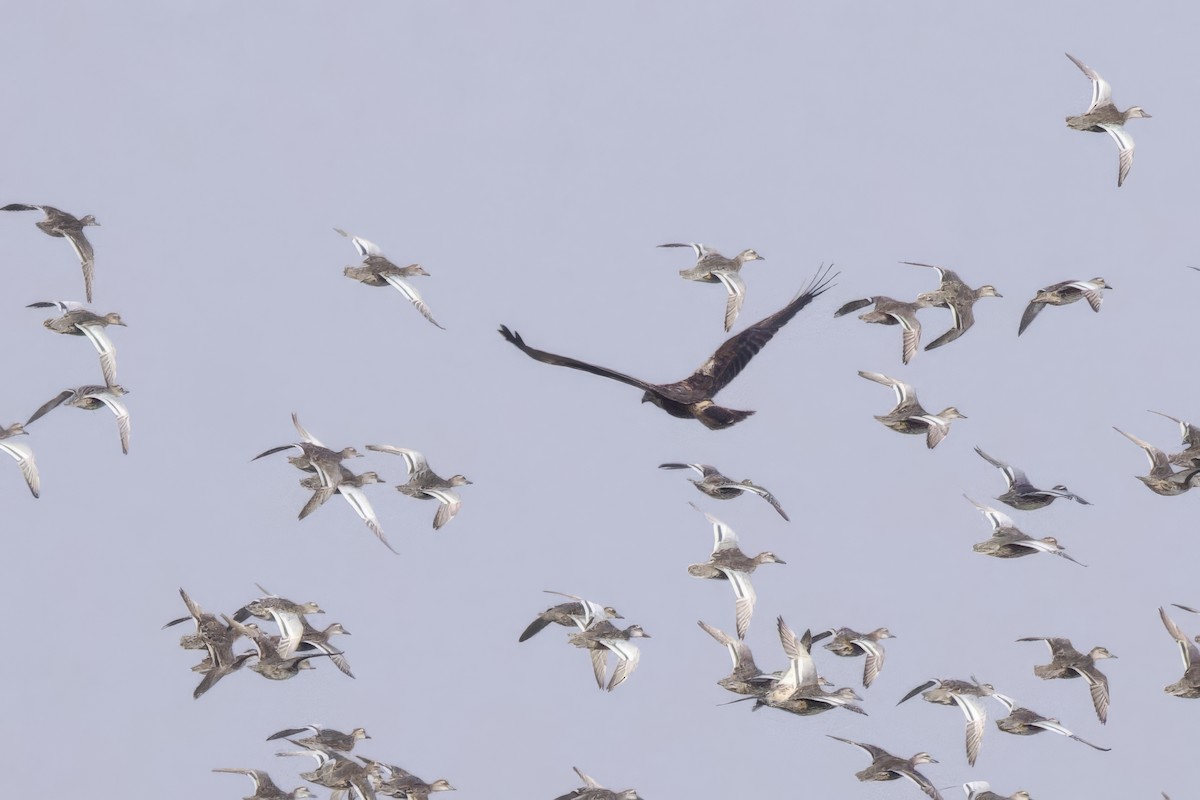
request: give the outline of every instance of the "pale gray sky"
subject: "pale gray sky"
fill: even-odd
[[[131,454],[121,456],[112,415],[60,408],[30,427],[44,492],[33,501],[12,464],[0,464],[8,557],[0,561],[0,596],[19,629],[0,674],[13,797],[52,783],[107,794],[244,797],[247,784],[212,767],[265,768],[289,790],[309,762],[275,758],[270,732],[311,722],[372,733],[358,752],[453,782],[462,798],[554,798],[578,784],[570,766],[647,797],[742,796],[917,797],[911,784],[863,785],[853,778],[869,759],[826,733],[940,759],[924,771],[938,787],[975,779],[1042,797],[1187,797],[1198,706],[1161,692],[1183,669],[1155,608],[1173,602],[1200,605],[1193,569],[1196,496],[1158,497],[1136,482],[1147,461],[1112,425],[1173,449],[1178,429],[1146,409],[1200,421],[1187,329],[1195,293],[1195,82],[1185,60],[1200,13],[1187,4],[1062,3],[1057,5],[680,3],[37,3],[10,9],[0,39],[9,62],[0,199],[95,214],[96,311],[119,311],[130,327],[112,332],[132,419]],[[711,531],[689,500],[731,524],[749,551],[772,550],[790,563],[756,573],[759,603],[747,640],[764,670],[783,667],[773,618],[803,628],[887,626],[898,636],[859,716],[837,711],[810,719],[722,704],[728,657],[695,623],[734,629],[730,590],[686,575],[711,547]],[[666,241],[703,241],[729,254],[752,246],[767,258],[746,267],[747,299],[737,330],[784,305],[823,263],[837,262],[838,285],[798,315],[719,399],[758,414],[726,432],[668,417],[625,386],[528,360],[494,332],[504,322],[538,347],[662,382],[684,378],[722,342],[722,289],[679,280],[689,254],[654,247]],[[30,301],[84,298],[71,248],[35,229],[36,213],[0,214],[0,259],[5,265],[0,425],[23,419],[61,389],[101,380],[88,342],[47,333]],[[207,610],[229,612],[256,595],[255,582],[297,601],[315,600],[354,634],[341,641],[357,680],[328,665],[278,684],[244,670],[193,702],[195,660],[161,624],[182,613],[181,585]],[[290,411],[332,447],[379,442],[421,449],[439,473],[468,475],[461,515],[435,534],[431,507],[379,486],[366,489],[400,558],[389,554],[340,500],[297,522],[306,494],[282,456],[249,463],[254,453],[294,440]],[[974,330],[901,366],[898,330],[831,317],[842,302],[875,293],[907,298],[936,286],[936,275],[898,261],[940,263],[1005,295],[978,303]],[[649,632],[638,671],[613,694],[596,691],[587,660],[556,628],[518,646],[520,630],[551,601],[544,588],[610,602]],[[1094,503],[1012,514],[1031,535],[1056,535],[1088,569],[1046,556],[1003,562],[970,552],[989,525],[961,494],[986,502],[1004,487],[999,473],[971,452],[976,444],[1047,486],[1062,482]],[[1100,753],[1060,737],[1015,738],[989,724],[977,766],[967,767],[959,711],[896,700],[924,679],[974,675],[1113,752]],[[1121,108],[1141,104],[1154,118],[1131,123],[1138,158],[1120,191],[1113,141],[1065,128],[1063,117],[1085,110],[1091,89],[1064,50],[1101,72]],[[1110,723],[1099,726],[1083,683],[1036,679],[1047,648],[1015,638],[1059,635],[1112,649]],[[376,241],[397,263],[421,262],[433,277],[413,279],[445,331],[430,326],[393,291],[355,285],[340,270],[357,259],[334,225]],[[966,413],[935,452],[876,423],[893,398],[856,371],[880,371],[912,383],[927,406]],[[661,461],[703,461],[771,488],[793,519],[787,524],[760,500],[707,501]],[[1047,311],[1017,340],[1019,316],[1039,286],[1099,275],[1114,287],[1098,316],[1081,304]],[[839,685],[857,686],[863,664],[816,650],[817,668]],[[401,459],[374,454],[351,465],[403,482]],[[927,342],[949,327],[948,311],[922,311]],[[1176,612],[1184,631],[1200,633],[1200,618]]]

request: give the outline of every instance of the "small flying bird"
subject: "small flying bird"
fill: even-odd
[[[571,767],[584,783],[584,786],[573,790],[564,795],[560,796],[554,800],[642,800],[633,788],[617,792],[605,788],[577,767]]]
[[[837,656],[848,657],[866,656],[863,675],[863,687],[869,688],[881,670],[884,662],[885,652],[880,640],[896,637],[882,626],[869,633],[861,633],[845,627],[828,629],[812,637],[814,643],[830,636],[834,637],[832,641],[824,645],[825,649],[829,650]]]
[[[919,435],[925,433],[927,441],[927,447],[932,450],[948,435],[952,419],[967,419],[955,407],[951,406],[936,414],[932,414],[925,410],[918,400],[913,387],[895,379],[879,373],[859,371],[859,376],[892,388],[897,396],[897,404],[888,414],[881,416],[875,415],[876,419],[889,428],[900,433]]]
[[[88,303],[93,301],[94,253],[92,246],[85,236],[83,228],[90,225],[99,226],[92,214],[79,218],[48,205],[12,203],[0,208],[4,211],[15,211],[38,210],[43,212],[44,218],[36,222],[37,227],[50,236],[66,238],[81,262],[85,284],[85,294]]]
[[[942,800],[940,793],[927,778],[917,771],[916,767],[922,764],[939,763],[926,752],[919,752],[907,760],[894,756],[878,746],[854,741],[833,735],[827,734],[831,738],[861,748],[873,758],[872,764],[855,774],[859,781],[888,781],[903,778],[910,780],[927,795],[935,800]]]
[[[212,772],[241,774],[250,777],[254,784],[255,794],[243,800],[304,800],[317,797],[306,787],[298,787],[291,792],[285,793],[275,784],[266,772],[258,770],[238,768],[214,768]]]
[[[630,640],[634,638],[651,638],[639,625],[631,625],[623,630],[619,629],[606,619],[600,619],[593,622],[578,633],[570,634],[568,641],[575,646],[588,649],[598,687],[611,692],[627,678],[636,668],[640,659],[640,650]],[[610,650],[616,655],[618,660],[606,688],[605,677],[607,670],[607,654]]]
[[[429,795],[435,792],[456,790],[446,779],[438,779],[432,782],[426,782],[398,766],[385,764],[359,756],[360,760],[366,765],[368,774],[379,781],[375,789],[376,793],[407,800],[428,800]]]
[[[1163,688],[1165,692],[1177,697],[1193,699],[1200,696],[1200,651],[1195,643],[1187,638],[1179,627],[1166,613],[1161,606],[1159,612],[1163,623],[1179,648],[1185,671],[1180,680]],[[1194,613],[1200,613],[1186,606],[1175,604],[1178,608]]]
[[[461,499],[454,488],[473,483],[462,474],[456,474],[448,479],[443,479],[431,470],[424,455],[415,450],[387,445],[366,445],[367,449],[403,457],[409,470],[409,477],[407,483],[394,487],[399,491],[409,497],[426,500],[436,500],[440,504],[434,516],[433,529],[439,529],[453,519],[461,507]]]
[[[1003,297],[992,285],[984,285],[976,289],[971,289],[954,271],[933,265],[916,262],[900,262],[904,264],[932,268],[939,272],[940,284],[938,289],[918,295],[916,302],[925,306],[935,306],[949,309],[952,313],[953,327],[925,347],[926,351],[934,349],[955,340],[964,334],[974,323],[973,307],[976,301],[985,297]]]
[[[295,740],[296,744],[311,749],[325,749],[342,752],[351,752],[358,741],[371,738],[362,727],[355,728],[349,734],[329,728],[324,728],[319,725],[310,725],[297,729],[288,729],[277,732],[267,737],[267,741],[297,736],[307,731],[312,731],[313,735],[303,739]]]
[[[1143,440],[1121,430],[1113,426],[1115,430],[1143,449],[1146,454],[1151,466],[1149,474],[1144,476],[1135,476],[1152,491],[1163,496],[1173,496],[1181,494],[1200,483],[1200,464],[1196,463],[1176,471],[1172,467],[1168,457],[1163,451]]]
[[[65,390],[38,408],[23,425],[27,426],[60,405],[64,404],[85,410],[93,411],[106,407],[112,411],[116,419],[123,454],[128,454],[130,431],[130,420],[128,411],[121,398],[129,391],[116,384],[107,386],[88,385]]]
[[[552,623],[570,627],[576,625],[585,630],[592,620],[589,613],[601,619],[624,619],[612,606],[601,606],[579,598],[568,602],[558,604],[545,610],[529,624],[517,640],[523,642],[531,638]],[[550,590],[545,591],[552,593],[561,594]],[[580,624],[579,620],[587,620]],[[565,595],[569,597],[577,597],[572,595]]]
[[[1088,280],[1066,281],[1050,285],[1039,290],[1030,302],[1022,316],[1019,327],[1018,336],[1022,334],[1033,320],[1046,305],[1063,306],[1086,298],[1093,311],[1099,313],[1103,297],[1102,290],[1112,288],[1101,276]]]
[[[954,679],[932,679],[916,687],[906,694],[897,704],[901,704],[919,693],[926,702],[944,705],[958,706],[966,718],[966,752],[969,765],[974,766],[981,746],[986,720],[986,710],[982,699],[995,693],[991,684],[981,684],[973,676],[971,682]]]
[[[993,530],[991,538],[973,545],[973,551],[998,558],[1015,558],[1031,555],[1039,552],[1057,555],[1081,566],[1085,566],[1067,554],[1054,537],[1033,538],[1018,529],[1012,519],[999,510],[980,504],[964,495],[991,523]]]
[[[1022,510],[1035,510],[1050,505],[1055,499],[1064,498],[1086,505],[1092,504],[1072,493],[1063,485],[1057,485],[1050,489],[1039,489],[1031,484],[1022,470],[1007,464],[987,454],[977,445],[974,450],[986,461],[1003,472],[1008,488],[1004,493],[996,498],[1010,506]]]
[[[1015,641],[1044,641],[1050,649],[1052,657],[1051,664],[1034,666],[1034,674],[1041,679],[1068,679],[1081,677],[1087,682],[1097,716],[1102,725],[1106,723],[1109,700],[1108,678],[1095,666],[1095,660],[1118,657],[1102,646],[1094,647],[1088,654],[1081,653],[1074,648],[1069,639],[1054,637],[1024,637]]]
[[[86,336],[99,353],[102,372],[107,385],[114,385],[116,378],[116,349],[105,330],[108,325],[126,326],[118,313],[112,312],[102,315],[98,315],[84,308],[82,304],[74,301],[40,301],[28,305],[27,308],[59,308],[63,313],[60,317],[45,320],[43,324],[46,328],[57,333],[71,335]]]
[[[1067,56],[1092,81],[1092,99],[1088,109],[1081,115],[1065,117],[1067,126],[1075,130],[1108,133],[1117,144],[1119,151],[1118,188],[1122,185],[1132,165],[1135,144],[1132,137],[1124,127],[1128,120],[1136,118],[1147,118],[1151,116],[1138,106],[1133,106],[1123,112],[1118,111],[1111,98],[1111,86],[1095,71],[1067,52]]]
[[[902,362],[907,365],[918,349],[921,333],[921,326],[916,314],[920,308],[928,307],[929,304],[919,300],[911,303],[897,300],[886,296],[874,296],[846,303],[834,313],[834,317],[839,317],[873,304],[875,308],[857,317],[866,322],[887,325],[900,325],[902,329]]]
[[[37,499],[40,495],[40,477],[32,449],[25,443],[11,440],[18,435],[29,435],[21,423],[17,422],[6,428],[0,425],[0,452],[8,453],[16,462],[23,475],[32,494]]]
[[[782,309],[729,338],[690,376],[672,384],[654,384],[602,367],[529,347],[519,334],[502,325],[499,332],[505,339],[533,359],[545,363],[585,371],[643,389],[642,403],[650,402],[677,418],[694,418],[710,429],[724,429],[741,421],[755,412],[732,409],[716,405],[713,398],[740,374],[750,361],[797,313],[830,287],[836,275],[829,275],[830,268],[819,271],[807,287]]]
[[[756,596],[749,576],[763,563],[787,563],[767,550],[751,558],[740,550],[738,538],[734,530],[708,512],[702,512],[713,527],[714,537],[714,546],[708,563],[689,565],[688,570],[690,575],[701,578],[727,580],[733,589],[735,597],[736,630],[739,638],[744,639],[753,613]],[[693,508],[700,511],[693,503]]]
[[[993,693],[993,697],[1004,705],[1008,711],[1008,716],[996,721],[997,727],[1007,733],[1024,736],[1042,733],[1047,731],[1060,734],[1098,750],[1107,752],[1112,749],[1095,745],[1075,735],[1064,727],[1057,719],[1045,717],[1027,708],[1019,707],[1011,697],[998,693]]]
[[[736,481],[723,475],[713,465],[705,464],[664,463],[659,465],[659,469],[693,469],[702,476],[701,480],[689,479],[698,490],[712,498],[720,500],[730,500],[746,492],[758,495],[768,502],[786,521],[790,521],[788,516],[774,496],[766,489],[753,483],[750,479]]]
[[[664,248],[690,247],[694,250],[697,260],[694,266],[679,273],[684,279],[703,282],[723,284],[728,293],[724,322],[724,328],[726,332],[730,330],[740,311],[744,301],[745,285],[740,273],[742,266],[748,262],[765,259],[752,249],[744,250],[732,259],[725,257],[715,250],[701,243],[671,243],[657,246]]]
[[[733,666],[731,674],[716,683],[731,692],[758,697],[763,697],[774,687],[782,675],[778,673],[774,674],[767,674],[758,669],[754,661],[752,652],[742,639],[733,637],[722,631],[702,621],[697,621],[700,627],[719,643],[726,647],[730,655]]]
[[[417,308],[424,317],[438,328],[444,329],[432,316],[430,310],[417,291],[406,278],[430,275],[420,264],[412,264],[405,267],[399,267],[384,256],[381,249],[375,244],[360,237],[354,236],[338,228],[333,229],[343,236],[350,238],[359,255],[363,257],[362,267],[345,266],[344,275],[367,285],[379,287],[389,285],[396,289]]]

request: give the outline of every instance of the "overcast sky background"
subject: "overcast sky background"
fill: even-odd
[[[466,798],[553,798],[578,785],[573,764],[613,789],[636,788],[644,797],[918,797],[916,786],[858,784],[867,754],[824,737],[827,733],[940,759],[923,770],[938,787],[985,779],[1004,796],[1023,787],[1037,798],[1190,796],[1198,704],[1163,694],[1183,668],[1155,608],[1174,602],[1200,606],[1195,569],[1196,494],[1159,498],[1134,479],[1148,462],[1112,425],[1175,451],[1178,428],[1146,409],[1200,421],[1191,327],[1196,291],[1196,77],[1187,60],[1200,12],[1184,2],[1137,8],[1108,1],[1046,5],[711,3],[639,3],[30,3],[5,14],[1,198],[97,216],[95,311],[120,311],[129,327],[111,329],[133,425],[130,455],[121,455],[112,414],[61,407],[30,427],[44,490],[35,502],[12,463],[0,463],[7,556],[0,561],[0,595],[15,631],[1,669],[7,792],[20,797],[51,783],[102,795],[244,797],[249,784],[212,767],[265,768],[287,790],[311,761],[275,758],[271,732],[312,722],[373,735],[355,751],[452,784]],[[724,703],[728,657],[695,623],[734,630],[731,590],[685,573],[711,549],[711,529],[688,500],[731,524],[750,553],[770,549],[789,562],[754,574],[759,602],[747,639],[762,669],[782,668],[775,615],[796,629],[889,626],[888,661],[857,716],[840,710],[808,718]],[[751,246],[767,258],[748,266],[739,330],[786,304],[824,262],[841,270],[836,286],[797,316],[718,399],[758,414],[725,432],[669,417],[625,385],[531,361],[495,334],[504,322],[536,346],[665,383],[689,375],[722,341],[723,289],[678,279],[690,253],[654,247],[668,241],[703,241],[730,255]],[[1,214],[0,425],[23,419],[61,389],[103,381],[89,342],[44,331],[34,301],[84,299],[79,265],[68,245],[36,230],[37,213]],[[229,613],[258,594],[254,582],[298,602],[315,601],[354,635],[340,639],[356,681],[327,664],[278,684],[243,669],[194,702],[196,653],[177,648],[181,585],[207,610]],[[383,443],[420,449],[440,475],[467,474],[460,516],[434,533],[433,507],[378,485],[366,490],[399,557],[386,551],[339,498],[297,523],[307,493],[282,455],[250,463],[256,452],[295,440],[291,412],[330,447]],[[907,299],[937,286],[936,274],[899,261],[939,263],[1004,294],[976,305],[977,325],[958,341],[901,365],[899,330],[831,316],[844,301],[879,293]],[[612,694],[596,691],[587,658],[555,627],[518,646],[517,634],[552,601],[549,588],[611,604],[649,632],[638,671]],[[1101,753],[1053,734],[1016,738],[988,726],[977,766],[967,767],[958,710],[897,700],[923,680],[974,675],[1113,752]],[[1031,536],[1055,535],[1087,569],[1047,555],[1003,562],[971,552],[990,526],[962,495],[995,505],[1003,476],[972,452],[973,445],[1094,502],[1011,514]],[[1070,51],[1111,81],[1117,106],[1142,105],[1154,118],[1130,123],[1138,156],[1121,190],[1112,139],[1068,130],[1062,120],[1087,108],[1091,86],[1062,52]],[[1110,723],[1099,725],[1083,681],[1041,681],[1031,673],[1048,649],[1021,636],[1059,636],[1112,649]],[[876,422],[894,396],[855,371],[879,371],[912,383],[930,411],[955,404],[966,416],[935,451]],[[341,276],[356,255],[334,225],[377,242],[397,264],[421,262],[433,277],[413,279],[445,331],[432,327],[393,290],[365,287]],[[703,497],[661,461],[704,461],[771,488],[793,521],[751,496],[720,504]],[[1083,304],[1047,309],[1019,340],[1016,324],[1039,286],[1100,275],[1113,285],[1098,316]],[[862,663],[815,648],[819,672],[859,691]],[[403,483],[403,460],[374,453],[348,465]],[[951,325],[947,310],[922,311],[926,343]],[[1171,610],[1184,631],[1200,633],[1200,617]]]

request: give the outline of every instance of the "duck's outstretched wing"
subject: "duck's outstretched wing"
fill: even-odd
[[[74,395],[73,390],[64,390],[36,410],[24,424],[26,426],[39,419],[52,410]]]

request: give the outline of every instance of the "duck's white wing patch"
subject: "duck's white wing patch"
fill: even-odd
[[[429,308],[422,299],[416,289],[401,276],[393,274],[383,274],[383,278],[409,300],[426,319],[437,327],[444,329],[433,317]]]
[[[864,666],[863,681],[864,687],[869,688],[880,672],[884,664],[885,650],[875,641],[866,637],[851,640],[866,653],[866,657]]]
[[[980,698],[973,695],[967,695],[953,694],[953,698],[966,717],[966,749],[969,765],[974,766],[980,749],[986,721],[986,711]]]
[[[99,354],[102,370],[106,383],[110,386],[116,382],[116,366],[115,359],[116,349],[102,325],[92,323],[75,326],[90,340]]]
[[[270,614],[280,630],[280,640],[277,646],[277,650],[280,657],[286,659],[294,655],[303,635],[303,623],[299,614],[272,608]]]
[[[8,440],[0,440],[0,451],[6,452],[15,459],[28,485],[31,492],[35,498],[40,496],[40,478],[33,453],[30,447],[22,442],[16,442]]]
[[[605,687],[605,680],[607,669],[607,649],[588,649],[589,654],[598,687],[602,689]]]
[[[1117,143],[1119,150],[1119,164],[1118,187],[1122,185],[1132,165],[1135,145],[1133,139],[1123,125],[1110,123],[1103,123],[1097,126],[1108,132]]]
[[[334,228],[334,230],[343,236],[351,239],[352,243],[359,255],[365,257],[369,255],[375,255],[382,256],[383,252],[376,244],[360,237],[351,234],[339,228]]]
[[[739,543],[738,537],[732,528],[708,512],[702,512],[708,521],[713,525],[714,539],[714,544],[713,553],[723,550],[737,547]],[[698,508],[693,504],[693,508]]]
[[[116,418],[123,453],[128,454],[130,431],[130,418],[127,409],[119,397],[110,391],[106,390],[85,395],[87,397],[101,401],[113,412]]]
[[[1088,281],[1077,281],[1069,284],[1069,286],[1079,289],[1083,297],[1086,299],[1093,311],[1099,312],[1103,297],[1100,289],[1092,283]]]
[[[367,526],[387,548],[394,553],[398,552],[390,544],[386,538],[377,517],[362,488],[347,484],[343,484],[338,487],[338,490]]]
[[[747,631],[752,616],[756,599],[756,595],[748,575],[744,572],[726,568],[719,568],[728,580],[735,594],[735,612],[737,636],[743,640]]]
[[[320,447],[326,446],[309,433],[299,421],[297,413],[293,412],[292,415],[293,424],[303,441],[316,445]]]
[[[1015,523],[1009,516],[994,508],[980,504],[964,494],[964,497],[970,501],[980,512],[984,514],[992,526],[994,532],[1004,529],[1015,528]]]
[[[1090,105],[1085,113],[1089,113],[1104,105],[1111,104],[1111,85],[1101,77],[1098,72],[1086,65],[1071,54],[1066,53],[1067,57],[1092,81],[1092,96]]]
[[[949,430],[949,423],[934,415],[916,415],[913,419],[918,419],[927,423],[927,448],[932,449],[936,447],[948,434]]]
[[[604,646],[613,651],[619,658],[607,687],[607,691],[612,691],[626,679],[636,668],[640,659],[640,650],[637,646],[626,640],[614,640],[606,639],[601,641]]]
[[[724,321],[725,332],[730,331],[742,307],[745,296],[745,286],[744,281],[739,273],[726,270],[714,270],[711,274],[717,278],[724,285],[728,292],[728,296]]]

